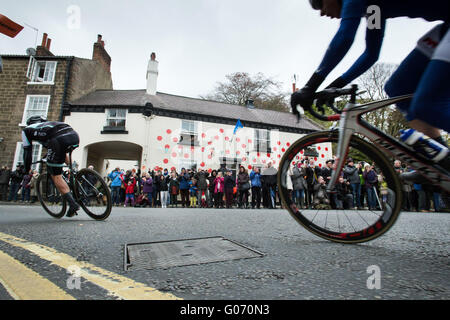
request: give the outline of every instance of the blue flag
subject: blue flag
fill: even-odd
[[[240,119],[238,119],[238,120],[235,127],[233,134],[234,136],[238,130],[238,129],[243,128],[243,126],[240,121]]]

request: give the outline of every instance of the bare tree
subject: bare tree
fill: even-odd
[[[218,82],[213,92],[200,98],[223,102],[230,104],[245,106],[249,99],[254,101],[255,107],[263,109],[269,109],[278,111],[289,112],[286,96],[288,96],[281,91],[282,84],[274,80],[259,73],[252,77],[247,73],[241,72],[237,72],[232,74],[226,75],[226,81],[222,82]]]
[[[362,97],[362,102],[369,102],[389,98],[384,90],[384,86],[397,67],[396,65],[384,63],[377,63],[372,67],[358,79],[361,89],[367,92]],[[407,128],[407,123],[402,114],[395,106],[389,106],[369,113],[364,116],[364,119],[376,127],[393,136],[398,136],[400,128],[401,129]]]

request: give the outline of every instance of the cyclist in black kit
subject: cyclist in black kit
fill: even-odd
[[[35,141],[41,144],[48,149],[47,160],[48,171],[56,187],[70,206],[66,217],[73,217],[80,208],[74,199],[69,187],[62,176],[62,167],[69,162],[67,152],[70,147],[78,147],[79,143],[79,136],[68,124],[54,121],[48,121],[44,118],[39,116],[33,116],[27,120],[27,127],[23,129],[22,136],[24,151],[24,162],[26,173],[30,170],[32,162],[32,142]]]

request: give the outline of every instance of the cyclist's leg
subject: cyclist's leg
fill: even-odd
[[[74,132],[71,134],[67,134],[60,136],[54,138],[50,140],[49,144],[47,161],[48,163],[48,170],[51,175],[56,187],[62,195],[64,199],[68,202],[70,207],[67,216],[70,217],[74,216],[80,207],[74,199],[69,187],[65,181],[62,176],[62,169],[61,165],[66,161],[67,154],[66,152],[68,147],[79,143],[79,136]]]
[[[411,104],[410,111],[408,114],[407,119],[411,121],[417,120],[421,120],[431,125],[450,132],[450,30],[449,28],[437,47],[430,62],[425,70]]]
[[[434,85],[436,80],[424,79],[425,74],[433,72],[429,68],[431,59],[435,52],[436,46],[441,36],[441,29],[446,26],[443,24],[435,27],[418,41],[418,45],[408,56],[402,63],[386,84],[385,90],[390,97],[415,93],[425,80],[431,85]],[[417,105],[417,102],[409,101],[405,101],[397,104],[397,107],[405,113],[411,127],[422,132],[435,139],[440,139],[440,130],[430,123],[423,121],[414,116],[412,105]],[[421,108],[426,108],[427,115],[430,115],[427,103]],[[442,84],[449,83],[444,81]],[[431,115],[436,118],[434,114]]]

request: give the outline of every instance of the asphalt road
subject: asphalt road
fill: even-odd
[[[402,213],[394,227],[385,235],[368,243],[356,245],[343,245],[322,240],[302,228],[285,210],[159,209],[115,208],[107,221],[97,223],[82,212],[78,217],[56,220],[49,216],[38,206],[22,206],[0,205],[0,251],[6,272],[16,263],[30,272],[30,279],[39,278],[43,286],[54,288],[57,295],[64,293],[75,299],[142,299],[150,297],[191,299],[196,300],[284,300],[335,299],[429,299],[438,300],[450,298],[450,213]],[[264,253],[264,257],[161,269],[124,271],[124,244],[222,236]],[[27,291],[28,286],[11,278],[0,278],[0,300],[20,298],[21,289]],[[373,265],[379,272],[379,288],[368,289],[368,282],[373,284]],[[82,271],[80,279],[67,271],[74,266]],[[0,254],[0,276],[2,271],[2,259]],[[127,286],[127,291],[119,286]]]

